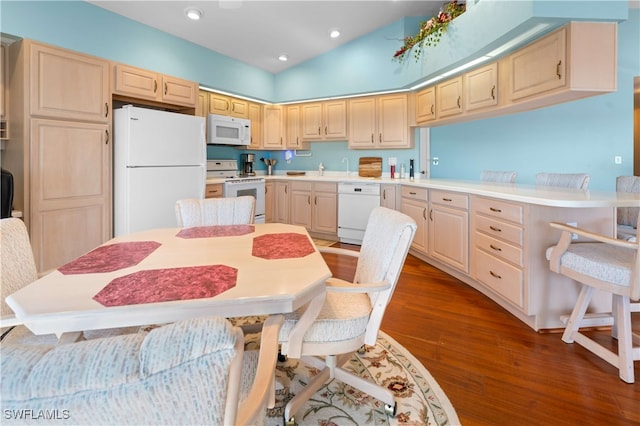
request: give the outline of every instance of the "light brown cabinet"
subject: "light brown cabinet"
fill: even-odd
[[[290,191],[289,187],[290,185],[288,181],[275,181],[275,222],[282,223],[290,223]]]
[[[275,184],[271,181],[267,181],[265,184],[265,222],[270,223],[274,222],[275,212]]]
[[[301,181],[291,181],[291,210],[290,223],[306,227],[310,232],[328,234],[335,236],[337,233],[337,187],[336,183]]]
[[[199,100],[199,87],[197,83],[182,79],[131,66],[115,63],[113,66],[112,90],[113,94],[122,96],[148,100],[163,103],[188,107],[196,108]]]
[[[411,248],[423,254],[428,254],[428,233],[429,231],[427,215],[428,209],[428,189],[403,185],[401,187],[401,211],[415,220],[417,227],[413,242]]]
[[[260,149],[262,145],[263,137],[263,130],[262,132],[263,124],[263,108],[261,104],[251,102],[248,106],[248,117],[251,122],[251,139],[249,149]]]
[[[209,93],[208,106],[208,112],[212,114],[217,114],[241,118],[249,118],[249,109],[248,111],[249,102],[245,100],[223,95],[216,93]]]
[[[286,147],[290,149],[308,149],[309,143],[307,142],[303,143],[302,133],[301,112],[301,105],[288,105],[286,108]]]
[[[219,198],[223,197],[223,184],[219,183],[220,184],[207,184],[205,188],[205,198]]]
[[[466,112],[484,108],[493,107],[498,104],[498,65],[497,62],[469,72],[463,75],[463,89],[464,111]]]
[[[396,209],[396,203],[397,191],[396,189],[397,185],[393,184],[382,184],[381,186],[380,205],[394,210]]]
[[[284,118],[284,110],[282,106],[278,105],[265,105],[263,108],[263,135],[262,148],[267,149],[285,149],[285,144],[284,139],[285,135]]]
[[[431,256],[465,273],[469,272],[469,216],[468,209],[469,203],[467,194],[455,192],[435,190],[429,190],[430,205],[429,218],[429,250]]]
[[[461,114],[463,110],[462,99],[462,75],[439,84],[436,87],[436,114],[438,118],[442,118],[454,115]]]
[[[346,140],[347,136],[347,102],[343,100],[330,101],[301,104],[302,139],[307,140],[317,141],[324,140]]]
[[[349,139],[348,144],[350,149],[363,149],[408,148],[412,145],[408,135],[408,107],[407,94],[393,94],[395,95],[373,96],[353,99],[349,101]]]
[[[435,107],[436,99],[435,86],[429,87],[418,92],[415,96],[416,125],[423,124],[436,119],[436,111]]]
[[[9,47],[12,75],[9,108],[16,124],[13,128],[12,140],[3,154],[3,165],[13,171],[15,184],[14,207],[22,211],[29,231],[37,268],[41,272],[56,268],[107,241],[111,235],[111,160],[112,144],[110,130],[111,112],[109,108],[109,63],[105,60],[22,39]]]

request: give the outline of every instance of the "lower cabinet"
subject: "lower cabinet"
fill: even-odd
[[[381,186],[380,205],[392,209],[396,210],[396,199],[397,193],[396,189],[397,185],[393,184],[382,184]]]
[[[267,181],[265,184],[265,222],[270,223],[274,222],[275,196],[275,186],[274,182]]]
[[[223,184],[219,183],[220,184],[207,184],[205,188],[205,198],[219,198],[223,197]]]
[[[430,190],[429,230],[428,234],[430,255],[435,258],[465,273],[469,272],[469,230],[468,195],[463,193],[434,190]]]
[[[274,221],[280,223],[289,223],[290,221],[289,211],[290,207],[290,183],[287,181],[276,181],[275,184],[274,198],[275,196]]]
[[[428,202],[428,190],[425,188],[421,188],[403,185],[401,188],[401,211],[414,219],[417,225],[417,229],[411,247],[415,250],[423,254],[428,254],[428,224],[427,220]]]
[[[323,182],[293,181],[291,184],[291,212],[290,223],[306,227],[309,231],[314,232],[335,235],[337,232],[337,187],[336,183]]]

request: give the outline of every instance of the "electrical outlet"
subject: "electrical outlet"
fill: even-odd
[[[439,158],[437,157],[433,157],[432,160],[432,164],[434,165],[438,165],[439,163]]]
[[[614,163],[617,164],[622,164],[622,156],[615,156],[614,159]]]

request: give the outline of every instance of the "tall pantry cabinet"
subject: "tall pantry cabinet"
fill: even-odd
[[[9,47],[10,108],[12,121],[12,133],[3,156],[3,166],[14,174],[15,187],[14,208],[22,211],[29,231],[38,271],[43,272],[58,267],[92,249],[109,239],[111,234],[111,166],[112,146],[110,122],[109,61],[22,39]]]

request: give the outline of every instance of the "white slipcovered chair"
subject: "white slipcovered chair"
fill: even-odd
[[[341,368],[354,352],[363,346],[375,344],[385,310],[392,296],[416,229],[416,221],[397,211],[378,206],[372,212],[368,221],[360,252],[330,247],[319,247],[321,252],[358,257],[353,283],[334,278],[329,279],[326,284],[327,291],[326,298],[316,319],[306,331],[304,325],[300,326],[299,320],[307,307],[285,316],[285,322],[280,332],[281,351],[290,357],[299,358],[307,364],[321,371],[311,378],[307,386],[287,404],[284,415],[285,421],[292,421],[295,414],[314,393],[330,378],[338,379],[384,402],[388,413],[394,415],[396,405],[392,391],[361,378]]]
[[[580,189],[585,190],[587,189],[590,178],[589,174],[579,173],[538,173],[535,177],[535,184],[539,186],[545,186]]]
[[[503,171],[483,170],[481,173],[481,182],[494,183],[507,183],[512,184],[516,182],[517,172],[513,171]]]
[[[561,223],[550,223],[551,226],[562,231],[558,244],[546,250],[551,270],[579,282],[582,287],[575,306],[568,320],[562,339],[566,343],[577,343],[617,368],[621,379],[629,383],[634,383],[634,361],[640,360],[640,335],[632,331],[631,313],[640,311],[640,267],[639,244],[597,234]],[[595,289],[612,294],[612,313],[588,314],[587,310]],[[612,338],[617,338],[617,353],[579,329],[586,327],[598,327],[612,325],[611,334]],[[587,242],[573,242],[572,236],[574,234],[591,241]],[[640,220],[640,216],[636,216],[636,224]]]
[[[283,319],[280,314],[267,319],[262,331],[260,352],[244,351],[244,338],[241,330],[220,317],[193,318],[154,329],[150,332],[111,337],[64,345],[8,345],[1,348],[2,381],[1,385],[3,424],[22,423],[12,414],[29,410],[33,413],[57,411],[54,424],[176,424],[249,425],[263,423],[267,407],[272,407],[275,400],[274,374],[277,357],[277,336]]]
[[[636,207],[619,207],[617,210],[617,238],[625,240],[631,240],[635,241],[637,238],[637,224],[635,220],[640,212],[640,208]],[[616,178],[616,192],[640,193],[640,176],[620,176]]]
[[[176,202],[175,209],[178,226],[186,228],[200,226],[229,225],[250,224],[254,223],[255,205],[255,199],[250,196],[241,196],[239,197],[211,198],[207,199],[183,199]]]
[[[137,327],[130,327],[106,330],[98,330],[81,333],[70,333],[59,337],[53,334],[45,335],[35,335],[16,318],[14,313],[5,301],[7,296],[38,279],[38,275],[35,263],[27,229],[23,221],[17,218],[6,218],[0,220],[0,291],[1,295],[0,306],[0,327],[2,334],[0,338],[2,345],[15,343],[28,344],[56,344],[61,337],[61,343],[66,343],[74,341],[80,338],[85,338],[89,339],[111,335],[137,332]]]

